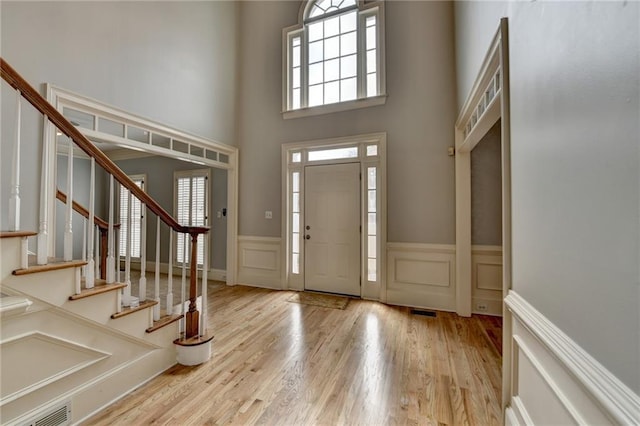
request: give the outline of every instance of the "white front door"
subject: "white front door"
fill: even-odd
[[[305,289],[326,292],[360,296],[360,163],[348,163],[344,164],[309,166],[305,167],[305,221],[304,225],[305,245]]]

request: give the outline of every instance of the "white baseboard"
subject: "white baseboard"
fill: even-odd
[[[512,392],[510,404],[507,410],[509,424],[640,424],[640,397],[517,293],[511,290],[505,300],[508,309],[513,313],[512,334]]]
[[[257,287],[275,289],[283,289],[284,287],[281,270],[282,259],[281,238],[273,237],[238,236],[238,270],[237,283],[239,284]]]
[[[456,307],[455,280],[455,245],[422,244],[414,243],[387,243],[387,258],[388,266],[387,270],[386,301],[390,304],[448,311],[455,311]]]

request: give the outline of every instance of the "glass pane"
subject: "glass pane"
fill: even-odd
[[[356,30],[357,15],[355,11],[354,11],[341,16],[340,19],[341,28],[341,32],[343,33]]]
[[[376,235],[377,233],[376,223],[377,217],[376,213],[369,213],[368,216],[368,235]]]
[[[218,153],[215,151],[210,150],[206,150],[206,158],[216,161],[218,160]]]
[[[322,39],[323,37],[323,22],[322,21],[308,25],[308,29],[309,41],[311,42]]]
[[[340,35],[341,43],[341,55],[345,56],[347,55],[356,53],[357,49],[357,43],[356,32],[351,32],[351,33]]]
[[[310,151],[308,155],[309,161],[320,161],[324,160],[335,159],[356,158],[358,155],[358,147],[348,147],[346,148],[338,148],[316,151]]]
[[[368,257],[371,258],[375,258],[377,257],[376,252],[376,236],[368,236]]]
[[[323,82],[323,63],[321,62],[319,63],[313,64],[309,66],[309,84],[311,85],[321,83]]]
[[[171,149],[171,142],[169,137],[164,136],[156,134],[152,134],[152,145],[157,146],[164,148]]]
[[[219,161],[223,163],[228,163],[229,161],[229,156],[226,154],[219,153]]]
[[[297,67],[292,70],[292,87],[295,88],[299,88],[300,86],[300,69],[301,68]]]
[[[292,252],[294,253],[298,253],[300,252],[299,245],[300,241],[299,240],[299,233],[293,233],[292,236]]]
[[[301,232],[300,231],[299,218],[299,213],[293,213],[292,216],[292,232],[297,233]]]
[[[340,59],[341,63],[340,72],[340,78],[356,77],[357,73],[357,55],[351,55],[349,56],[343,57]]]
[[[366,25],[367,27],[374,26],[376,23],[376,16],[368,16],[366,19]]]
[[[190,146],[190,154],[196,156],[200,157],[204,157],[204,149],[200,147],[192,146]]]
[[[293,40],[292,45],[295,46],[299,46],[301,42],[301,38],[299,37],[295,37]]]
[[[324,63],[324,78],[325,82],[327,81],[338,80],[340,75],[340,59],[332,59]],[[327,102],[329,101],[324,101]]]
[[[136,127],[128,126],[127,131],[127,138],[131,140],[140,141],[138,142],[148,143],[149,139],[149,135],[148,131],[141,129]]]
[[[367,51],[367,73],[369,73],[376,72],[377,62],[377,52],[374,48],[374,50]]]
[[[339,37],[336,36],[325,40],[325,48],[324,53],[325,55],[325,59],[335,58],[340,55],[339,44]]]
[[[323,105],[323,86],[321,83],[320,85],[310,86],[309,89],[309,106]],[[321,65],[323,64],[318,64]]]
[[[376,191],[374,190],[369,190],[368,193],[368,212],[376,212]]]
[[[377,260],[375,259],[368,259],[368,280],[371,281],[376,281],[377,277]]]
[[[367,171],[368,181],[368,189],[376,189],[376,168],[374,167],[369,167]]]
[[[367,97],[376,96],[377,96],[377,73],[367,74]]]
[[[376,47],[376,28],[377,27],[373,26],[372,27],[368,27],[366,30],[366,49],[368,50],[377,48]]]
[[[187,143],[175,140],[173,142],[173,150],[176,151],[184,153],[188,153],[189,147]],[[154,139],[155,137],[157,135],[154,135]]]
[[[295,253],[292,256],[292,273],[295,274],[299,274],[299,254]]]
[[[357,91],[356,78],[351,78],[349,79],[341,80],[341,101],[345,101],[349,100],[356,99],[357,95]]]
[[[318,62],[323,60],[323,40],[321,40],[309,44],[309,63],[313,63]]]
[[[341,5],[341,8],[345,8],[353,6],[355,6],[356,2],[356,0],[344,0]]]
[[[293,192],[299,192],[300,188],[299,172],[294,172],[292,175],[292,188]],[[294,158],[294,162],[299,162],[300,160],[300,153],[295,153],[293,154]],[[296,156],[298,156],[298,161],[296,161]]]
[[[100,117],[98,119],[98,130],[101,132],[113,135],[115,136],[124,137],[124,124],[120,123]]]
[[[300,107],[300,91],[301,89],[297,88],[299,89],[294,89],[292,95],[292,109],[299,109]]]
[[[327,104],[338,102],[340,101],[339,81],[335,81],[333,82],[325,84],[325,94],[324,103]]]
[[[299,211],[299,206],[300,194],[296,192],[292,194],[292,211],[298,213]]]
[[[296,152],[292,154],[292,162],[297,163],[301,161],[301,154],[300,152]],[[299,176],[297,172],[295,173],[293,173],[294,182],[297,182]],[[298,191],[300,189],[294,189],[294,191]]]
[[[324,14],[324,11],[316,6],[314,6],[310,14],[310,18],[312,18]]]
[[[369,156],[377,156],[377,145],[368,145],[366,148],[366,155]]]
[[[93,115],[66,107],[63,107],[63,114],[75,127],[79,127],[89,129],[94,129],[94,115]]]
[[[300,48],[299,46],[292,48],[292,65],[295,67],[300,66]]]
[[[332,36],[337,35],[340,33],[340,18],[338,17],[335,17],[327,19],[324,22],[325,26],[324,27],[324,37],[327,38]]]

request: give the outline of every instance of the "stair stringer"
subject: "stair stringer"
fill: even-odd
[[[32,378],[33,384],[27,379],[25,388],[16,391],[14,382],[10,395],[4,395],[0,403],[0,424],[19,424],[45,409],[62,401],[70,400],[72,405],[72,422],[75,423],[89,416],[167,369],[176,363],[175,348],[172,341],[178,334],[177,323],[140,338],[91,320],[10,288],[3,286],[2,293],[28,298],[34,304],[24,313],[3,318],[1,325],[2,346],[10,342],[13,351],[19,353],[22,342],[45,341],[50,342],[41,355],[25,353],[24,362],[51,363],[53,371],[45,369],[44,377]],[[86,366],[81,365],[56,367],[55,359],[65,357],[69,351],[96,354],[94,359],[84,360]],[[30,372],[29,365],[7,365],[3,356],[2,365],[3,389],[10,371],[21,371]],[[55,352],[62,346],[68,351],[58,357]],[[29,344],[25,343],[24,348],[30,348]]]

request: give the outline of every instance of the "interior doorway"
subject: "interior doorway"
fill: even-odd
[[[360,296],[360,234],[361,230],[360,213],[360,164],[355,163],[309,166],[305,167],[305,212],[304,230],[305,258],[305,290],[310,290]]]

